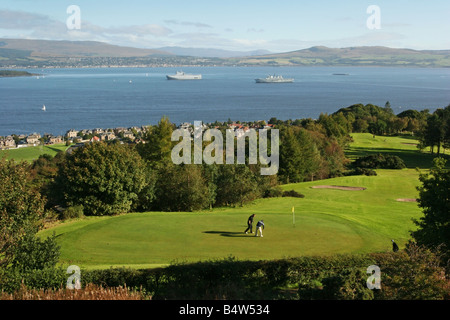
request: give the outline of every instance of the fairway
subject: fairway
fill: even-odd
[[[152,267],[173,263],[226,258],[232,256],[240,260],[259,260],[318,255],[330,255],[340,253],[386,252],[391,250],[391,239],[395,239],[402,249],[410,237],[410,231],[416,229],[411,218],[419,218],[422,213],[416,202],[401,202],[396,199],[415,199],[418,195],[416,188],[419,184],[417,171],[409,168],[401,170],[377,170],[378,176],[350,176],[281,186],[286,190],[295,190],[305,195],[304,198],[281,197],[257,200],[242,207],[230,208],[219,208],[197,212],[166,213],[162,212],[133,213],[110,217],[92,217],[66,222],[41,232],[41,236],[46,237],[54,232],[61,247],[61,261],[63,265],[75,264],[85,268],[108,268],[112,266],[125,266],[137,268]],[[263,218],[266,226],[263,238],[244,233],[247,217],[256,213],[255,222]],[[385,141],[390,144],[394,142],[406,147],[397,153],[406,152],[409,157],[414,151],[417,162],[425,166],[429,157],[410,149],[410,145],[401,143],[409,140],[396,137],[394,141]],[[342,190],[311,187],[324,185],[361,187],[365,190]],[[358,146],[352,152],[361,152],[359,141],[367,138],[362,135],[357,136],[354,143]],[[379,149],[388,148],[379,141]],[[295,226],[293,218],[292,207],[295,207]]]
[[[19,162],[22,161],[32,162],[34,160],[38,159],[40,155],[47,154],[54,156],[59,152],[64,151],[69,147],[64,144],[56,144],[54,145],[44,145],[14,149],[6,150],[0,150],[0,157],[6,156],[6,159],[13,159]]]

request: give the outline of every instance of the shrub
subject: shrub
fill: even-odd
[[[272,187],[274,188],[269,188],[264,191],[263,198],[266,198],[279,197],[283,196],[283,189],[282,191],[280,187]]]
[[[68,219],[81,218],[84,216],[83,206],[81,205],[77,205],[75,206],[69,207],[64,210],[61,214],[61,218],[64,220]]]
[[[450,298],[450,281],[445,278],[444,269],[439,266],[439,259],[433,252],[410,244],[405,251],[382,253],[337,255],[324,257],[304,257],[266,261],[239,261],[231,257],[226,259],[191,263],[177,263],[165,268],[142,270],[123,268],[112,268],[105,270],[86,270],[81,273],[82,288],[89,288],[91,284],[96,288],[133,288],[133,292],[137,290],[153,299],[174,300],[182,299],[201,300],[223,299],[234,300],[300,299],[327,300],[333,299],[350,300],[378,299],[385,300],[426,300]],[[0,272],[0,289],[9,293],[20,290],[22,282],[27,288],[48,289],[56,290],[65,286],[68,276],[64,269],[53,269],[35,270],[22,274],[15,270],[10,270],[8,275]],[[381,271],[381,290],[371,290],[367,288],[367,280],[369,276],[366,271],[369,265],[378,265]],[[298,285],[298,290],[291,289]]]
[[[67,277],[66,270],[60,268],[47,268],[39,270],[31,270],[24,272],[18,271],[20,270],[8,268],[0,271],[0,291],[8,293],[12,293],[20,289],[23,285],[29,288],[50,289],[56,289],[66,285]]]
[[[322,299],[341,300],[374,300],[374,295],[373,290],[368,289],[366,284],[367,274],[360,269],[346,269],[337,274],[322,280],[323,286]]]
[[[346,173],[347,176],[356,175],[377,176],[375,175],[377,175],[376,171],[372,169],[366,168],[357,167],[357,168],[350,170],[347,172]]]
[[[26,272],[31,270],[35,270],[52,268],[57,264],[60,254],[59,250],[60,246],[56,243],[55,236],[49,237],[47,239],[43,240],[33,235],[27,235],[19,242],[15,252],[14,257],[12,260],[12,268],[16,269],[22,272]]]
[[[385,154],[379,154],[371,155],[360,157],[353,162],[351,167],[357,168],[384,169],[400,169],[407,168],[403,160],[397,156],[393,155]]]
[[[144,294],[130,290],[126,287],[104,288],[100,286],[89,284],[84,288],[76,290],[72,290],[64,288],[54,289],[31,289],[22,284],[19,289],[13,293],[8,293],[2,292],[0,295],[0,300],[144,300]]]
[[[282,195],[284,197],[293,197],[304,198],[304,195],[299,193],[298,192],[294,190],[289,190],[291,191],[284,191]]]
[[[393,253],[375,254],[370,254],[377,260],[376,264],[381,268],[381,289],[376,295],[376,299],[391,300],[441,300],[450,298],[450,282],[445,276],[445,268],[440,266],[440,262],[439,255],[424,247],[417,246],[415,243],[409,243],[405,251]]]

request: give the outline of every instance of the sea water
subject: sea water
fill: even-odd
[[[450,104],[450,68],[326,67],[187,67],[183,68],[90,68],[68,69],[35,69],[25,70],[40,75],[31,77],[0,78],[0,137],[12,134],[48,133],[60,136],[70,129],[80,130],[85,129],[141,126],[155,124],[165,115],[174,123],[201,121],[205,123],[217,121],[245,121],[268,120],[273,117],[283,120],[291,119],[316,118],[322,113],[330,114],[341,108],[359,103],[383,106],[388,100],[396,114],[408,109],[417,110],[443,108]],[[272,84],[256,83],[255,79],[274,74],[296,79],[293,83]],[[178,81],[165,79],[167,74],[173,74],[181,70],[187,73],[202,74],[203,80]],[[47,111],[41,110],[44,104]]]

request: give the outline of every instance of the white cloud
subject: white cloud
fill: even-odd
[[[164,20],[164,25],[152,23],[137,25],[131,25],[108,27],[101,26],[82,19],[80,30],[67,30],[66,21],[56,20],[46,15],[20,11],[0,9],[0,28],[4,36],[11,37],[33,39],[69,40],[86,40],[101,41],[113,44],[139,47],[152,48],[167,46],[176,46],[210,48],[242,51],[242,49],[249,50],[265,49],[274,52],[280,52],[293,51],[320,45],[331,47],[369,46],[377,45],[395,47],[411,47],[411,44],[418,40],[393,31],[409,25],[400,23],[382,24],[382,30],[368,31],[357,36],[336,38],[323,38],[312,41],[296,38],[277,39],[275,34],[272,39],[265,35],[271,30],[252,28],[247,28],[247,35],[238,35],[230,28],[222,27],[221,33],[215,32],[199,32],[203,31],[216,31],[212,26],[201,22],[174,20]],[[340,20],[352,22],[352,18],[344,17]],[[258,33],[258,39],[251,38]],[[174,29],[164,26],[169,25]],[[198,32],[188,32],[194,30]]]
[[[134,35],[138,37],[148,36],[163,37],[170,35],[173,31],[163,26],[155,24],[148,24],[144,25],[127,26],[116,28],[104,28],[102,33],[107,34],[127,34]]]
[[[45,25],[51,25],[57,22],[44,15],[30,13],[22,11],[0,10],[0,29],[23,30],[29,30],[37,27],[41,27]]]
[[[233,40],[237,45],[242,46],[254,48],[264,46],[266,45],[268,41],[261,39],[256,40],[244,39],[233,39]]]

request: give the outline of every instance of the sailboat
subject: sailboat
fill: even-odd
[[[46,106],[44,105],[43,104],[42,111],[46,111]]]

